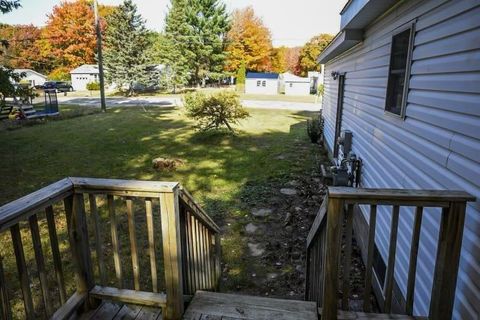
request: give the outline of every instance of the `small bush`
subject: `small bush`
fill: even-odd
[[[318,96],[322,96],[323,98],[324,90],[324,84],[319,84],[317,90],[317,94]]]
[[[312,143],[318,143],[319,139],[321,138],[323,134],[324,124],[324,120],[322,115],[322,111],[320,109],[320,114],[316,117],[312,118],[311,120],[307,120],[307,130],[308,136],[309,136]]]
[[[186,94],[184,98],[184,103],[187,116],[195,120],[197,123],[196,127],[203,131],[214,129],[218,129],[225,125],[231,132],[235,132],[230,125],[238,123],[240,119],[248,118],[249,114],[243,107],[240,102],[239,97],[235,92],[229,91],[222,91],[216,93],[206,94],[202,92],[190,93]]]
[[[87,90],[92,91],[96,91],[100,90],[100,84],[97,82],[89,82],[88,84],[87,82],[86,88]]]

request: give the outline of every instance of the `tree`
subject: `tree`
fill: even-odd
[[[161,60],[168,68],[168,75],[164,79],[165,86],[172,88],[175,94],[177,87],[186,85],[190,76],[190,71],[192,67],[191,62],[194,58],[193,53],[189,50],[188,45],[190,38],[190,30],[186,14],[187,0],[171,0],[171,6],[165,20],[165,28],[164,37],[159,45],[161,49]]]
[[[190,93],[184,96],[184,103],[187,114],[187,116],[197,121],[197,128],[203,131],[214,129],[216,130],[225,125],[232,133],[234,131],[231,125],[237,123],[241,119],[247,118],[249,115],[248,111],[244,109],[240,102],[239,97],[235,92],[229,91],[222,91],[217,93],[207,94],[200,92]]]
[[[0,25],[0,39],[8,40],[8,47],[0,58],[0,64],[6,66],[13,68],[30,68],[42,73],[46,73],[50,72],[52,64],[52,60],[45,57],[42,51],[41,45],[41,29],[32,25]]]
[[[302,48],[300,47],[295,47],[291,48],[287,48],[286,55],[285,57],[287,66],[287,70],[296,75],[299,75],[299,68],[298,64],[299,60],[300,52]]]
[[[148,57],[148,50],[151,44],[149,43],[148,32],[145,26],[145,22],[137,12],[137,6],[130,0],[125,0],[111,15],[107,17],[107,26],[105,37],[104,63],[106,71],[106,79],[108,83],[113,83],[129,97],[134,93],[134,87],[135,83],[148,84],[152,81],[152,74],[148,69],[149,62]]]
[[[77,0],[73,2],[64,1],[54,7],[52,13],[48,15],[48,20],[43,32],[42,36],[46,40],[42,43],[44,54],[54,58],[54,68],[57,69],[56,73],[68,71],[83,64],[91,64],[95,63],[95,53],[96,39],[94,25],[94,14],[87,0]]]
[[[0,12],[3,14],[5,14],[13,10],[14,9],[19,9],[17,8],[21,7],[20,0],[1,0],[0,3]]]
[[[205,85],[205,81],[207,77],[212,78],[218,77],[223,70],[225,58],[225,54],[224,50],[225,44],[225,36],[229,29],[230,23],[225,4],[217,0],[188,0],[187,13],[187,21],[190,31],[190,35],[188,43],[188,47],[193,56],[192,64],[193,68],[192,79],[193,83]]]
[[[301,76],[306,76],[309,71],[321,71],[321,66],[317,61],[318,57],[323,51],[333,38],[333,36],[328,34],[321,34],[314,37],[308,42],[304,46],[300,52],[299,59],[299,72]]]
[[[280,46],[282,47],[274,48],[272,49],[271,60],[271,71],[278,73],[283,73],[287,71],[288,70],[287,59],[286,61],[288,48],[284,46]]]
[[[261,19],[255,15],[252,6],[241,10],[234,10],[232,18],[232,25],[230,30],[227,35],[227,51],[228,55],[227,62],[225,69],[228,71],[236,71],[244,60],[247,70],[260,71],[266,71],[270,70],[270,58],[272,47],[270,30],[263,24]]]

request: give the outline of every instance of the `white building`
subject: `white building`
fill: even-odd
[[[480,21],[480,1],[415,0],[397,1],[373,0],[350,0],[342,11],[340,32],[320,55],[319,62],[325,65],[325,89],[323,103],[323,115],[325,119],[324,137],[329,153],[336,157],[339,153],[337,141],[342,131],[349,130],[353,133],[352,150],[363,162],[361,186],[367,188],[437,189],[462,190],[476,196],[477,202],[468,202],[453,315],[446,314],[444,319],[479,319],[480,309]],[[419,316],[428,315],[433,284],[433,274],[441,213],[427,208],[421,229],[414,297],[414,314]],[[413,217],[413,209],[402,208],[406,214],[401,214],[396,255],[394,301],[398,301],[399,310],[391,309],[397,314],[405,306]],[[378,251],[378,259],[373,269],[376,274],[373,285],[382,277],[389,258],[389,244],[391,215],[387,207],[379,208],[377,215],[375,245]],[[355,234],[361,234],[361,230],[368,230],[369,212],[362,207],[363,215],[356,215]],[[383,304],[381,289],[377,295],[379,306]]]
[[[30,86],[38,86],[42,85],[46,82],[47,78],[48,77],[40,73],[30,69],[14,69],[14,73],[19,74],[23,73],[26,75],[19,82],[24,83],[28,82]]]
[[[310,95],[311,80],[306,77],[300,77],[287,72],[280,76],[280,86],[284,91],[285,95]]]
[[[245,93],[250,94],[268,94],[273,95],[278,94],[279,86],[279,75],[276,73],[266,73],[248,72],[246,76]]]
[[[99,74],[98,65],[85,64],[74,69],[70,72],[71,78],[72,87],[77,91],[87,90],[87,84],[93,82],[99,82]]]

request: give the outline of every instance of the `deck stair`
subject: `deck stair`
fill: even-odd
[[[220,229],[184,188],[175,182],[136,181],[69,177],[59,181],[0,207],[0,238],[11,251],[0,255],[0,319],[50,319],[61,320],[88,319],[240,320],[389,319],[427,319],[413,316],[417,258],[423,215],[438,214],[440,219],[439,238],[428,319],[448,320],[452,318],[453,306],[467,202],[476,198],[461,191],[372,189],[330,187],[322,208],[317,215],[307,238],[306,285],[305,301],[289,300],[213,292],[218,290],[221,273],[221,258]],[[350,278],[354,211],[357,205],[370,206],[363,313],[350,311]],[[395,310],[393,303],[395,255],[399,217],[406,214],[413,214],[413,223],[405,310]],[[391,210],[391,228],[384,287],[374,287],[373,256],[376,216],[386,214],[376,207],[389,206]],[[370,294],[375,289],[384,297],[378,302],[384,314],[371,314]],[[12,292],[18,297],[21,292],[24,309],[13,308]],[[70,252],[60,253],[59,235],[66,238]],[[42,242],[40,227],[48,230],[49,243]],[[40,287],[32,291],[31,280],[38,275]],[[136,240],[139,232],[145,233],[148,241],[141,243]],[[26,246],[34,253],[35,259],[26,258],[25,251]],[[108,219],[110,235],[100,231]],[[105,251],[106,237],[111,237],[111,250]],[[106,259],[110,260],[115,270],[106,271]],[[67,296],[67,287],[74,285],[75,291]],[[66,268],[65,259],[71,260],[73,268]],[[17,274],[18,288],[10,277]],[[21,235],[26,233],[31,235],[31,242]],[[122,231],[125,238],[120,242],[118,234]],[[57,219],[64,219],[66,224],[57,224]],[[399,207],[414,207],[409,212]],[[346,243],[342,247],[342,233]],[[141,268],[142,257],[146,267]],[[433,212],[428,208],[441,208]]]

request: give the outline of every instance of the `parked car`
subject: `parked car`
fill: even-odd
[[[59,81],[48,81],[44,83],[43,88],[44,89],[54,89],[58,92],[69,92],[73,91],[73,87],[72,86],[69,82]]]

